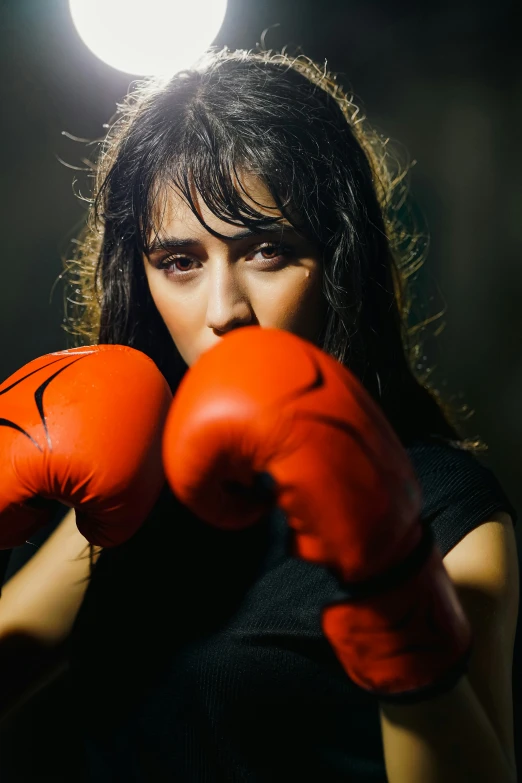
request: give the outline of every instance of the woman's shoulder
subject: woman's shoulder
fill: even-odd
[[[429,522],[443,556],[458,543],[465,535],[490,517],[495,511],[505,511],[510,514],[514,525],[517,521],[517,513],[492,469],[481,462],[476,454],[452,442],[437,437],[424,437],[411,442],[406,448],[422,489],[423,497],[422,518]]]

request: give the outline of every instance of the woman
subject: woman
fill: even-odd
[[[518,575],[514,534],[515,512],[494,477],[472,454],[481,444],[466,441],[418,362],[421,352],[408,322],[410,301],[405,280],[418,259],[393,205],[401,179],[390,167],[385,148],[332,77],[307,58],[225,51],[209,53],[196,67],[162,83],[148,83],[131,93],[112,125],[102,149],[88,233],[73,266],[73,285],[84,293],[70,319],[74,331],[88,341],[135,346],[154,360],[175,392],[187,369],[231,331],[244,326],[276,327],[308,340],[349,368],[385,413],[412,461],[424,494],[422,517],[429,522],[472,629],[474,642],[466,673],[451,690],[421,704],[385,705],[349,680],[320,629],[320,611],[339,586],[332,572],[289,555],[285,518],[275,509],[257,526],[238,532],[216,530],[193,515],[167,488],[139,532],[119,547],[101,551],[79,612],[78,597],[67,618],[69,659],[92,780],[277,781],[281,780],[368,781],[516,780],[510,674],[518,603]]]

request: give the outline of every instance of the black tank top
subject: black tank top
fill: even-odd
[[[97,783],[176,781],[191,783],[272,783],[307,780],[328,783],[386,781],[377,699],[356,686],[345,673],[320,629],[320,610],[337,590],[336,578],[325,568],[289,556],[284,515],[276,510],[254,528],[235,533],[217,530],[198,520],[166,489],[150,518],[130,542],[101,554],[70,640],[70,655],[74,700],[79,712],[91,779]],[[424,492],[423,518],[427,520],[443,555],[496,510],[508,511],[516,523],[516,513],[492,472],[469,453],[438,442],[417,441],[408,450]]]

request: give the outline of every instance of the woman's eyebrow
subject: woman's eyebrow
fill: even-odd
[[[161,250],[179,248],[184,248],[188,246],[202,246],[203,242],[199,239],[195,238],[180,238],[172,236],[165,236],[163,237],[156,237],[149,247],[148,254],[150,255]],[[227,240],[234,241],[267,234],[278,234],[282,236],[285,233],[296,233],[290,224],[274,222],[266,225],[258,231],[254,231],[250,229],[245,229],[228,237]]]

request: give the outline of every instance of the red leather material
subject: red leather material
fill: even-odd
[[[421,491],[408,456],[385,416],[353,374],[316,346],[286,331],[256,327],[241,328],[226,335],[219,344],[202,355],[185,376],[174,399],[165,427],[163,454],[167,477],[178,498],[209,524],[232,530],[255,524],[274,501],[285,512],[289,526],[294,530],[295,555],[332,568],[343,583],[364,586],[398,568],[417,552],[424,538],[420,521]],[[464,656],[471,643],[470,628],[438,552],[434,547],[425,562],[401,585],[364,599],[344,601],[324,609],[323,630],[348,674],[362,687],[380,693],[400,693],[432,684]],[[275,482],[273,500],[255,491],[256,475],[267,472]]]
[[[403,583],[370,598],[328,606],[323,609],[322,626],[324,634],[330,641],[340,661],[352,680],[362,688],[386,696],[402,694],[427,688],[446,676],[447,672],[467,656],[471,643],[471,631],[453,584],[445,570],[439,549],[435,545],[427,562],[416,574]]]
[[[37,529],[48,521],[50,510],[48,499],[57,499],[77,509],[77,527],[90,542],[101,546],[111,546],[121,543],[138,529],[154,505],[165,481],[161,458],[161,434],[172,395],[165,380],[153,362],[142,353],[126,346],[108,345],[80,348],[49,354],[34,360],[17,371],[0,386],[0,548],[9,548],[21,544]]]
[[[233,529],[249,526],[260,518],[268,504],[227,490],[227,482],[238,482],[246,487],[252,486],[256,472],[268,472],[276,481],[277,504],[287,513],[288,523],[297,533],[298,553],[307,559],[328,564],[339,570],[342,579],[356,581],[374,576],[404,557],[420,540],[421,528],[415,523],[420,513],[421,495],[412,467],[399,440],[382,413],[353,374],[313,344],[283,330],[244,327],[228,334],[219,344],[201,356],[185,376],[177,392],[166,422],[164,441],[164,460],[167,477],[179,498],[210,524]]]

